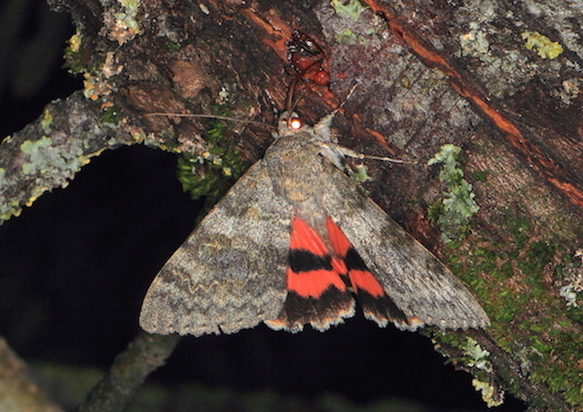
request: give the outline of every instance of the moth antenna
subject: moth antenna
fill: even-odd
[[[249,120],[239,119],[231,117],[225,116],[216,115],[196,114],[185,114],[169,113],[158,112],[154,113],[147,113],[146,116],[162,116],[173,117],[196,118],[203,118],[223,120],[241,123],[251,124],[260,126],[272,129],[276,129],[275,126],[269,124],[264,122]]]
[[[301,99],[306,94],[305,92],[299,97],[294,101],[293,100],[293,96],[295,91],[295,87],[298,81],[297,77],[292,80],[292,82],[288,91],[288,96],[286,104],[286,107],[287,113],[291,114],[295,109],[295,108]],[[290,116],[288,119],[288,127],[292,128],[291,127],[292,118]]]
[[[396,159],[388,157],[377,156],[371,155],[362,155],[362,159],[367,159],[376,160],[394,163],[401,164],[417,164],[417,162],[412,161],[408,161],[400,159]]]
[[[351,88],[346,96],[340,104],[332,113],[336,114],[346,103],[354,93],[357,87],[358,87],[358,83],[355,83]]]
[[[295,100],[295,102],[291,103],[291,105],[288,111],[289,113],[293,112],[293,111],[296,107],[299,102],[303,96],[302,96]],[[302,94],[305,95],[305,94],[306,93]]]
[[[295,107],[298,103],[302,97],[299,97],[294,103],[293,99],[295,88],[299,78],[295,76],[288,89],[288,92],[286,100],[286,113],[288,113],[287,124],[288,129],[292,130],[292,129],[296,130],[302,126],[302,122],[298,123],[299,127],[295,127],[291,124],[295,121],[294,120],[291,115]]]
[[[368,159],[388,162],[400,164],[416,164],[416,162],[409,161],[387,157],[363,154],[346,147],[338,145],[334,145],[335,149],[339,151],[343,156],[359,159]],[[325,147],[329,147],[326,143],[321,145]]]
[[[286,109],[290,114],[297,103],[297,100],[295,104],[293,101],[293,96],[295,91],[295,87],[299,78],[296,77],[295,76],[289,86],[286,101]]]
[[[288,89],[288,92],[286,100],[286,111],[291,114],[300,100],[299,97],[294,103],[293,98],[294,94],[296,85],[298,81],[298,77],[294,77]],[[343,107],[348,100],[353,94],[355,90],[358,86],[357,82],[350,90],[347,95],[341,103],[330,115],[332,117]],[[291,118],[287,120],[291,122]]]
[[[388,157],[369,155],[363,154],[342,146],[337,146],[344,156],[360,159],[368,159],[389,162],[399,164],[417,164],[417,162],[407,161]],[[352,86],[350,90],[344,99],[340,104],[331,114],[332,116],[336,113],[341,109],[354,93],[359,84],[357,82],[356,84]]]

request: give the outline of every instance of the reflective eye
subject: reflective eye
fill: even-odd
[[[299,130],[303,125],[302,121],[298,118],[291,118],[289,121],[289,127],[294,130]]]

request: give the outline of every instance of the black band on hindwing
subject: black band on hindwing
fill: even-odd
[[[296,273],[307,272],[315,270],[332,270],[331,259],[330,255],[319,256],[311,252],[301,249],[293,249],[295,250],[290,250],[288,259],[291,270]]]

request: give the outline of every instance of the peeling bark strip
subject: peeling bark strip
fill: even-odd
[[[295,27],[292,26],[288,20],[279,15],[277,9],[271,9],[267,14],[262,14],[253,8],[243,8],[240,13],[249,19],[248,20],[257,26],[264,33],[261,37],[261,41],[273,49],[285,64],[291,64],[288,60],[289,49],[287,44],[293,40],[293,34]],[[321,98],[331,107],[338,107],[339,101],[335,95],[327,88],[320,88],[317,88]],[[328,60],[324,59],[322,63],[323,68],[327,73],[329,71],[328,64]],[[325,50],[323,54],[327,54]]]
[[[558,165],[556,161],[529,140],[529,136],[534,135],[540,139],[544,138],[535,129],[524,124],[497,104],[494,97],[488,95],[469,74],[460,69],[453,66],[446,57],[441,54],[430,44],[422,39],[414,30],[401,20],[389,5],[375,0],[363,0],[375,13],[386,21],[387,25],[409,45],[411,49],[427,66],[439,69],[447,75],[454,90],[463,97],[470,101],[501,133],[526,159],[530,165],[534,167],[542,178],[557,189],[572,203],[581,211],[583,211],[583,187],[577,179]]]

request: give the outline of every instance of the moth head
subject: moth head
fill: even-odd
[[[278,133],[279,137],[291,135],[296,133],[304,128],[304,124],[296,112],[284,111],[279,119],[278,126]]]

